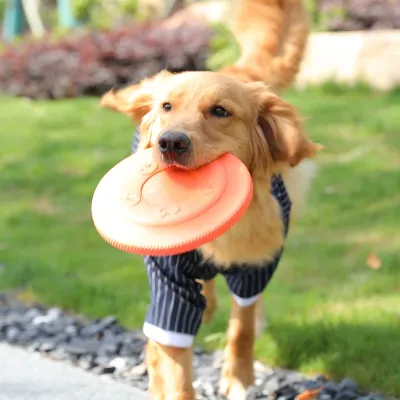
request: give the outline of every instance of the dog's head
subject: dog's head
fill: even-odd
[[[156,155],[164,165],[178,165],[185,168],[195,168],[210,162],[227,152],[232,153],[243,161],[254,176],[272,171],[275,165],[284,164],[295,167],[302,159],[312,157],[322,146],[308,140],[302,130],[300,121],[295,109],[270,91],[267,86],[259,82],[245,83],[223,74],[210,72],[187,72],[179,74],[173,74],[163,71],[152,78],[124,89],[110,91],[104,95],[101,102],[102,106],[109,107],[132,117],[135,122],[140,123],[141,138],[140,149],[153,147]]]

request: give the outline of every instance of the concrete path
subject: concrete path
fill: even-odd
[[[110,378],[98,377],[66,363],[46,359],[35,353],[31,353],[23,349],[0,343],[0,400],[147,400],[147,396],[130,386],[115,381]]]

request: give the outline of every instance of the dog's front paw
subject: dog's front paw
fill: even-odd
[[[229,400],[245,400],[246,396],[247,388],[253,384],[254,380],[254,376],[252,363],[246,362],[239,360],[231,361],[225,360],[222,370],[220,383],[219,384],[219,392]]]

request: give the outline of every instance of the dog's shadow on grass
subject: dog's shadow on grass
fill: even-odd
[[[333,379],[352,378],[363,388],[394,396],[400,396],[400,318],[392,324],[352,324],[341,322],[329,324],[322,322],[305,322],[301,324],[275,321],[274,325],[269,327],[266,333],[276,343],[276,363],[282,367],[295,370],[301,369],[314,373],[321,372]],[[263,340],[261,336],[257,345],[260,350],[263,345]]]

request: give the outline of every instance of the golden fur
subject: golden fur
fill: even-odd
[[[234,65],[226,68],[221,72],[233,73],[245,80],[254,81],[261,81],[268,84],[276,91],[289,86],[293,81],[299,69],[303,56],[309,31],[308,17],[304,8],[302,0],[239,0],[232,28],[235,37],[241,48],[241,55]]]
[[[306,43],[308,24],[301,0],[243,0],[239,3],[233,31],[242,49],[241,57],[234,65],[217,72],[189,72],[174,74],[163,71],[139,84],[106,93],[100,104],[130,116],[137,123],[141,122],[141,136],[139,148],[153,148],[154,156],[163,160],[156,144],[162,133],[168,131],[184,132],[191,139],[192,147],[181,163],[186,168],[195,168],[210,162],[228,151],[243,160],[251,173],[254,185],[254,193],[250,206],[239,222],[226,233],[200,248],[202,252],[227,268],[233,263],[259,263],[271,260],[284,243],[283,226],[279,205],[270,192],[269,182],[273,173],[281,173],[293,204],[293,216],[298,215],[313,174],[312,165],[304,160],[313,157],[321,147],[306,137],[296,110],[276,94],[292,83],[299,68]],[[263,316],[261,296],[255,305],[243,309],[232,299],[232,309],[220,389],[230,400],[242,400],[246,389],[253,381],[253,343]],[[149,340],[147,360],[150,378],[150,390],[157,400],[177,399],[194,400],[194,394],[191,384],[191,349],[175,349]],[[216,308],[214,282],[203,282],[203,293],[208,301],[203,321],[210,320]],[[229,117],[221,118],[213,114],[214,107],[222,107],[229,112]],[[168,102],[172,107],[167,111],[162,106]]]
[[[210,162],[227,152],[234,154],[245,163],[252,175],[254,187],[253,199],[250,206],[241,220],[227,232],[212,242],[201,247],[201,251],[227,267],[234,262],[247,262],[255,264],[272,259],[284,241],[282,221],[279,206],[274,196],[270,195],[270,186],[268,182],[275,171],[285,174],[287,169],[295,167],[305,158],[312,157],[320,147],[307,139],[302,130],[299,118],[294,108],[274,94],[263,82],[243,82],[230,75],[212,72],[187,72],[175,75],[164,71],[151,80],[144,82],[133,91],[121,91],[113,95],[124,106],[123,111],[132,114],[141,124],[141,139],[139,147],[143,149],[151,147],[155,149],[155,157],[159,156],[156,145],[162,133],[169,130],[185,132],[190,138],[193,145],[193,150],[186,160],[186,168],[195,168]],[[233,115],[228,118],[218,118],[209,113],[214,105],[222,106]],[[167,102],[173,106],[169,113],[162,111],[162,105]]]

